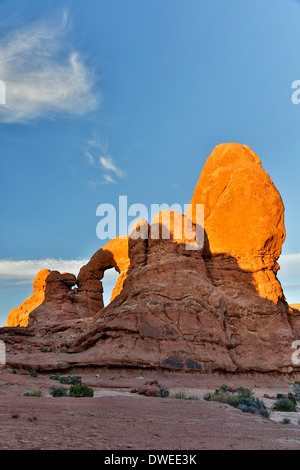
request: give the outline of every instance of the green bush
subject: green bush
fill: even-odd
[[[291,422],[291,420],[287,418],[284,418],[282,421],[283,424],[290,424]]]
[[[209,393],[204,396],[204,399],[208,401],[214,401],[222,403],[228,404],[235,407],[238,405],[239,397],[237,394],[234,394],[230,392],[222,392],[218,389],[213,393]]]
[[[235,389],[234,388],[233,393],[237,393],[239,397],[245,398],[249,398],[253,397],[253,393],[252,389],[250,389],[243,387],[239,387]]]
[[[223,385],[220,389],[216,389],[214,393],[207,393],[204,397],[205,400],[210,401],[214,401],[227,404],[236,408],[244,412],[249,412],[255,414],[259,414],[265,417],[269,417],[269,413],[267,409],[264,404],[264,402],[253,396],[253,390],[242,387],[229,391],[229,387]]]
[[[65,384],[69,384],[74,385],[81,384],[81,376],[79,376],[73,375],[75,374],[71,372],[67,377],[61,377],[60,379],[60,383]]]
[[[81,397],[93,397],[94,393],[92,388],[90,388],[87,386],[80,383],[79,383],[75,385],[71,385],[69,392],[69,396],[78,398]]]
[[[170,394],[170,398],[186,400],[198,400],[199,398],[195,396],[189,396],[184,393],[185,392],[180,391],[175,393],[171,395]]]
[[[165,398],[169,396],[169,390],[167,388],[163,387],[162,386],[159,390],[158,395],[159,397],[164,398]]]
[[[29,373],[31,377],[38,377],[38,373],[34,370],[31,370]]]
[[[287,398],[280,398],[274,403],[273,408],[274,411],[279,411],[294,412],[296,411],[296,407],[295,403],[291,400]]]
[[[51,380],[55,380],[59,381],[61,377],[59,376],[61,375],[57,374],[55,375],[50,375],[50,378]]]
[[[69,392],[67,388],[62,386],[56,387],[52,386],[50,390],[50,394],[54,397],[64,397],[68,396]]]
[[[296,381],[296,383],[295,381],[293,385],[292,383],[292,387],[293,393],[295,397],[296,401],[300,401],[300,382],[298,381]]]
[[[22,395],[24,396],[35,397],[41,397],[42,395],[42,394],[41,390],[35,390],[31,392],[26,392]]]
[[[244,412],[249,412],[253,414],[259,414],[267,418],[269,417],[269,413],[263,401],[257,398],[253,397],[247,398],[249,397],[240,397],[238,401],[237,409],[239,409]]]
[[[171,394],[170,398],[171,396],[171,398],[180,399],[186,399],[187,397],[185,393],[181,391],[177,392],[173,394]]]

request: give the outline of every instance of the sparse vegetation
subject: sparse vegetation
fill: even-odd
[[[215,390],[215,392],[206,394],[204,397],[205,400],[211,401],[215,401],[227,404],[236,408],[244,412],[249,412],[253,414],[259,414],[267,418],[269,417],[269,413],[263,401],[253,396],[253,390],[242,387],[235,388],[230,390],[228,386],[222,385],[220,388]]]
[[[65,384],[74,385],[81,384],[81,376],[77,376],[73,373],[72,372],[66,377],[62,377],[60,378],[60,382],[61,384]]]
[[[181,399],[186,399],[186,394],[184,392],[180,391],[175,393],[174,393],[170,395],[170,398]]]
[[[38,377],[38,373],[34,370],[31,370],[29,373],[30,376],[33,377]]]
[[[296,383],[295,381],[293,385],[292,383],[292,387],[293,393],[295,397],[296,401],[300,401],[300,382],[298,381],[296,381]]]
[[[75,385],[71,385],[69,392],[69,396],[72,397],[78,398],[81,397],[93,397],[94,394],[93,389],[85,385],[80,384],[82,383],[78,383]]]
[[[170,398],[186,400],[198,400],[199,398],[195,396],[189,396],[184,393],[185,392],[180,391],[170,395]]]
[[[50,378],[51,380],[55,380],[60,381],[60,374],[55,374],[57,375],[50,375]]]
[[[29,391],[24,393],[23,396],[34,397],[41,397],[42,395],[42,391],[40,390],[32,390],[34,391],[30,392]]]
[[[284,418],[282,421],[283,424],[291,424],[291,420],[287,418]]]
[[[50,394],[54,397],[67,397],[69,392],[67,388],[63,386],[58,386],[60,387],[51,387],[50,392]]]
[[[296,405],[293,400],[284,397],[282,398],[277,399],[273,406],[273,411],[278,411],[295,412],[296,410]]]
[[[169,391],[166,387],[162,387],[159,389],[158,396],[162,398],[166,398],[170,395]]]

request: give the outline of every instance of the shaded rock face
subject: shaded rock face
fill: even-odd
[[[158,214],[149,226],[147,221],[141,220],[136,224],[128,238],[113,240],[95,254],[87,265],[81,269],[77,279],[77,290],[72,291],[72,304],[78,314],[91,319],[72,342],[62,344],[70,354],[64,354],[63,362],[72,365],[83,365],[145,367],[200,371],[235,371],[290,372],[297,368],[291,361],[293,341],[299,337],[300,323],[297,312],[287,305],[279,282],[276,277],[278,259],[285,236],[283,203],[277,190],[262,167],[259,159],[249,147],[236,144],[223,144],[216,148],[206,162],[189,207],[185,215],[170,211],[164,211]],[[105,270],[113,266],[120,274],[109,305],[103,309],[101,280]],[[196,236],[198,229],[193,212],[196,204],[204,204],[205,224],[203,247]]]
[[[131,263],[122,291],[109,306],[100,312],[96,321],[90,328],[76,339],[71,348],[72,353],[83,353],[83,357],[99,365],[113,365],[206,371],[244,371],[253,370],[262,371],[291,370],[291,345],[296,335],[289,322],[289,311],[285,302],[279,300],[277,305],[265,298],[261,297],[252,284],[252,273],[243,271],[234,258],[229,258],[230,270],[235,269],[236,284],[232,273],[230,280],[223,285],[217,285],[211,277],[201,250],[186,250],[186,240],[177,240],[173,237],[169,240],[151,238],[153,223],[149,229],[149,240],[133,240],[129,237],[129,251]],[[224,269],[226,272],[228,260],[224,259]]]
[[[91,316],[93,316],[104,307],[103,300],[103,288],[101,280],[106,269],[114,268],[119,274],[116,285],[112,291],[111,301],[121,292],[125,278],[126,278],[130,262],[128,255],[128,235],[124,238],[117,238],[109,242],[101,249],[94,254],[88,264],[82,267],[79,273],[77,281],[78,288],[77,301],[84,309],[88,311]]]

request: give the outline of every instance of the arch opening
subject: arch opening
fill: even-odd
[[[104,271],[104,275],[102,279],[101,279],[103,290],[103,299],[104,307],[105,307],[110,304],[112,292],[114,288],[116,285],[119,274],[114,267],[111,266]]]

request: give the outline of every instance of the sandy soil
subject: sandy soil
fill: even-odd
[[[249,376],[208,375],[184,373],[169,373],[141,370],[102,370],[90,369],[73,371],[82,377],[82,383],[94,388],[94,398],[53,398],[49,393],[50,387],[58,384],[50,379],[50,373],[40,374],[35,378],[20,370],[14,374],[11,369],[0,370],[0,449],[8,449],[27,450],[31,449],[52,450],[100,449],[107,450],[152,450],[259,449],[300,449],[300,413],[271,413],[271,419],[242,412],[227,405],[203,400],[203,395],[224,383],[230,386],[245,386],[253,388],[255,395],[263,399],[268,408],[272,406],[273,400],[263,398],[264,394],[271,396],[289,391],[289,383],[295,380],[288,377],[277,378],[263,375]],[[130,393],[131,389],[140,386],[148,379],[156,379],[171,392],[182,391],[190,395],[197,396],[199,400],[192,401],[167,398],[153,398]],[[42,397],[25,397],[22,393],[38,389],[42,390]],[[291,418],[291,424],[282,424],[283,417]]]

